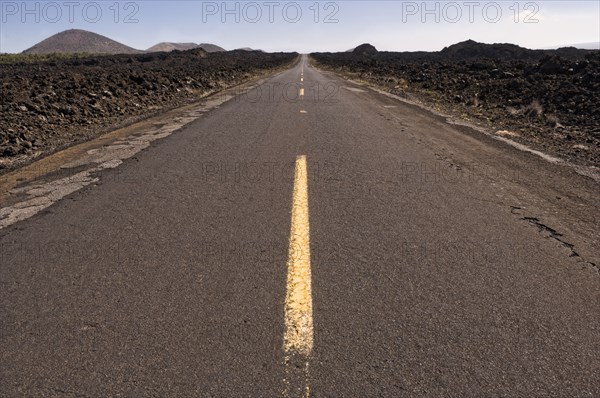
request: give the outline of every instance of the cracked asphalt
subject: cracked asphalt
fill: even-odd
[[[313,397],[430,396],[600,397],[600,216],[598,183],[563,164],[554,164],[468,127],[447,122],[446,118],[312,67],[304,57],[297,65],[203,114],[177,131],[155,140],[116,167],[95,170],[89,182],[36,213],[0,228],[0,397],[161,397],[172,396],[259,397],[292,396],[306,388]],[[284,350],[286,286],[295,163],[299,155],[306,158],[310,236],[310,281],[313,339],[303,373],[289,377]]]

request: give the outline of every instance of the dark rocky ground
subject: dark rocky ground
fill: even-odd
[[[77,142],[88,139],[110,129],[158,112],[192,102],[209,93],[243,82],[270,70],[289,64],[296,59],[297,53],[270,53],[239,51],[208,54],[202,48],[183,52],[102,56],[0,64],[0,172],[13,168],[32,159],[52,152]]]
[[[419,101],[471,121],[534,148],[581,165],[600,166],[600,51],[590,51],[567,48],[551,51],[529,50],[513,45],[488,45],[467,41],[434,53],[402,53],[380,52],[370,45],[359,46],[354,52],[340,53],[316,53],[311,56],[320,66],[378,86],[398,95]]]

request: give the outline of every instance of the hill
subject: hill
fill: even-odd
[[[102,54],[134,54],[142,52],[101,35],[89,31],[77,29],[71,29],[56,34],[36,44],[23,52],[23,54],[40,54],[63,53],[79,53]]]
[[[203,43],[199,44],[195,43],[187,43],[165,42],[161,42],[151,47],[146,50],[148,52],[169,52],[175,50],[183,51],[192,49],[201,48],[207,52],[222,52],[227,51],[224,49],[216,45],[208,43]]]
[[[440,55],[448,59],[478,59],[482,58],[499,59],[525,59],[536,58],[537,54],[536,51],[524,48],[517,45],[504,43],[500,44],[489,44],[476,42],[472,40],[460,42],[445,48],[440,51]]]
[[[486,59],[491,60],[526,60],[530,61],[539,60],[549,56],[557,55],[567,59],[576,60],[584,57],[591,51],[570,47],[565,47],[554,50],[535,50],[508,43],[498,43],[492,44],[482,43],[471,40],[467,40],[446,47],[436,52],[417,51],[405,52],[397,52],[379,51],[370,44],[363,44],[353,49],[334,55],[339,59],[352,59],[356,57],[366,57],[379,60],[394,59],[400,61],[473,61]]]
[[[198,48],[198,44],[194,43],[181,43],[165,42],[161,42],[151,47],[146,50],[148,52],[169,52],[175,50],[183,51]]]
[[[207,52],[224,52],[227,51],[223,48],[219,46],[213,44],[207,43],[200,43],[198,46]]]
[[[353,54],[358,55],[370,56],[374,55],[378,53],[378,51],[373,45],[366,43],[361,45],[360,45],[354,49],[352,51]]]
[[[259,49],[255,49],[248,47],[241,47],[243,48],[239,48],[235,50],[246,51],[257,51],[264,52],[263,50]]]

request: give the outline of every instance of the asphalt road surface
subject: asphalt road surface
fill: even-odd
[[[600,218],[598,183],[567,166],[555,164],[469,128],[450,124],[442,117],[312,67],[304,57],[298,64],[228,101],[128,159],[119,168],[97,172],[98,179],[33,216],[0,229],[0,397],[300,397],[441,396],[462,397],[600,397],[600,276],[598,269]]]

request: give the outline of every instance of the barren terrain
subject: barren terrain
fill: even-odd
[[[200,48],[184,52],[160,53],[132,55],[96,56],[25,63],[0,64],[0,171],[9,169],[35,158],[80,141],[85,140],[107,130],[164,110],[197,100],[206,95],[237,84],[291,63],[298,57],[296,53],[270,53],[235,51],[209,54]]]
[[[469,41],[449,47],[438,53],[402,53],[380,52],[370,45],[360,46],[352,52],[340,53],[316,53],[311,55],[320,67],[342,73],[347,77],[367,82],[397,95],[415,100],[481,125],[490,130],[536,149],[580,165],[600,166],[600,114],[598,110],[598,98],[600,94],[600,52],[567,48],[554,51],[529,50],[513,45],[487,45]]]

